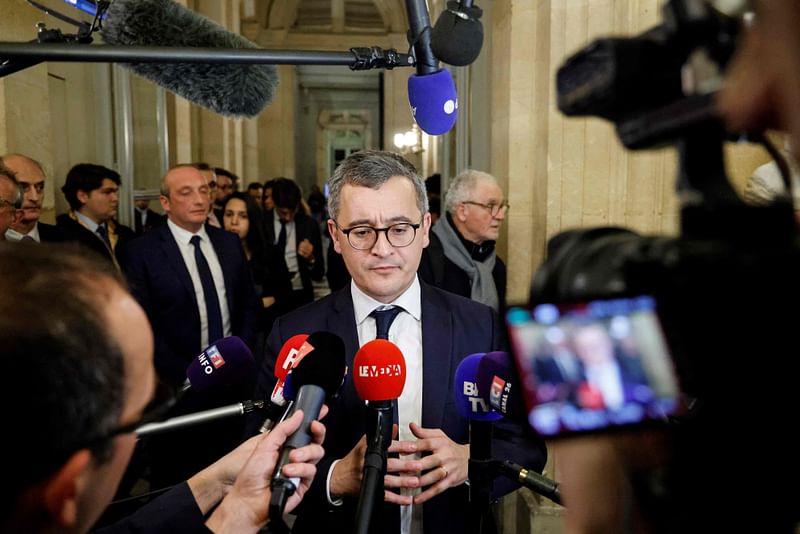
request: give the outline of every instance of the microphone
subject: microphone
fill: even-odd
[[[135,434],[140,437],[153,435],[180,429],[228,417],[242,415],[264,408],[264,401],[255,401],[250,400],[222,407],[176,417],[160,422],[146,424],[135,429]]]
[[[431,47],[435,56],[445,63],[456,66],[465,66],[475,62],[481,50],[484,38],[483,27],[480,21],[482,10],[478,6],[474,6],[472,0],[461,0],[460,2],[452,1],[447,2],[447,8],[442,12],[433,29],[431,39]]]
[[[414,119],[422,131],[432,135],[441,135],[451,130],[456,121],[458,104],[455,83],[449,71],[439,68],[438,61],[431,47],[431,35],[430,21],[425,0],[405,0],[410,25],[409,42],[412,45],[416,61],[417,73],[410,76],[408,82],[409,101]]]
[[[541,495],[546,497],[557,504],[563,504],[561,498],[559,483],[540,474],[534,471],[529,470],[513,462],[507,460],[499,463],[499,469],[500,473]]]
[[[297,394],[288,417],[298,410],[303,410],[303,421],[299,429],[288,438],[284,445],[276,465],[271,485],[272,493],[269,506],[269,516],[275,520],[282,516],[287,500],[296,490],[299,484],[299,479],[285,477],[282,473],[283,467],[290,462],[289,455],[293,449],[305,446],[311,441],[310,426],[311,422],[318,418],[324,402],[329,402],[337,396],[346,375],[345,348],[343,340],[338,336],[329,332],[321,331],[309,335],[305,342],[313,348],[303,356],[303,364],[292,368],[292,383]]]
[[[278,82],[276,67],[272,65],[163,63],[132,63],[127,65],[131,70],[193,103],[225,116],[236,117],[255,117],[271,101]],[[101,32],[105,42],[113,45],[212,48],[258,48],[255,44],[171,0],[116,0],[109,6]]]
[[[515,367],[508,353],[501,351],[488,352],[479,362],[477,373],[477,387],[483,400],[493,409],[512,420],[526,420],[527,414]]]
[[[470,510],[474,516],[473,520],[479,525],[491,522],[491,490],[493,479],[492,442],[493,422],[502,418],[501,414],[491,409],[487,402],[480,395],[477,383],[477,374],[480,361],[485,357],[486,353],[476,353],[463,358],[456,371],[454,387],[455,401],[460,414],[469,420],[470,432],[470,454],[468,470],[469,486],[469,502],[478,506]]]
[[[284,389],[286,379],[290,370],[300,362],[306,354],[313,349],[307,342],[308,334],[298,334],[288,339],[279,351],[274,372],[277,380],[270,398],[270,402],[266,408],[267,414],[258,433],[269,432],[279,422],[285,418],[286,414],[291,407],[291,402],[287,400]]]
[[[187,379],[182,387],[182,393],[190,388],[199,393],[205,393],[220,388],[234,385],[245,379],[255,365],[255,361],[249,348],[242,339],[236,336],[231,336],[221,339],[211,344],[189,364],[186,370]]]
[[[391,444],[394,413],[393,404],[403,391],[406,375],[406,367],[403,355],[398,347],[388,340],[377,339],[367,343],[359,349],[354,358],[354,368],[353,383],[359,398],[367,402],[367,414],[366,435],[367,447],[364,464],[362,482],[356,513],[356,534],[368,534],[373,509],[380,490],[383,486],[383,478],[386,472],[388,448]]]

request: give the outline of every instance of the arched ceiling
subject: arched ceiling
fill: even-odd
[[[404,0],[256,0],[256,4],[262,4],[259,10],[265,18],[263,22],[265,29],[304,33],[352,33],[372,34],[405,33],[407,29],[407,21]]]

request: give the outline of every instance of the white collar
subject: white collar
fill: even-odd
[[[205,225],[201,225],[200,231],[193,233],[181,227],[173,222],[172,220],[168,219],[167,222],[169,228],[173,236],[178,243],[185,244],[190,244],[192,236],[196,235],[200,236],[204,241],[211,242],[205,230]]]
[[[421,321],[421,287],[417,276],[415,275],[413,282],[398,298],[388,304],[382,303],[371,297],[358,288],[354,281],[351,281],[351,297],[353,302],[356,324],[359,325],[369,316],[371,312],[377,308],[393,305],[400,306],[408,313],[418,321]]]

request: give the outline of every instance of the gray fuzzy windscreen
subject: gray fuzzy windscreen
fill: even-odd
[[[276,67],[271,65],[208,64],[145,63],[126,64],[138,74],[190,101],[222,115],[234,117],[254,117],[271,101],[278,79]],[[241,36],[228,31],[216,23],[170,0],[115,0],[111,5],[102,29],[104,42],[114,45],[141,46],[229,48],[259,48]]]

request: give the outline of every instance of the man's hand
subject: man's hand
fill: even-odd
[[[307,261],[313,261],[313,254],[314,248],[311,242],[307,239],[304,239],[298,244],[297,253]]]
[[[338,499],[345,496],[359,495],[362,478],[365,454],[366,450],[366,435],[362,437],[353,449],[343,458],[336,463],[331,474],[329,491],[332,499]]]
[[[395,441],[389,449],[389,452],[407,453],[428,451],[432,453],[417,460],[388,459],[387,473],[398,473],[398,475],[386,475],[385,480],[386,488],[415,488],[420,487],[428,488],[413,498],[413,504],[421,504],[451,487],[459,485],[466,481],[468,476],[469,445],[461,445],[454,442],[440,429],[425,429],[412,422],[409,427],[418,440],[414,442]],[[387,501],[399,504],[411,504],[412,498],[400,496],[387,491],[385,497]]]
[[[271,495],[270,484],[281,447],[289,436],[300,427],[302,420],[302,411],[298,411],[290,418],[276,426],[268,435],[255,436],[245,444],[257,439],[255,448],[236,478],[235,482],[228,494],[206,523],[207,527],[215,532],[256,532],[265,525],[268,519],[268,508]],[[293,450],[289,457],[292,462],[283,467],[283,474],[288,477],[300,477],[300,483],[297,489],[287,502],[285,512],[289,512],[297,506],[308,489],[316,473],[315,465],[325,453],[320,445],[324,439],[325,429],[321,423],[313,421],[310,428],[313,436],[313,442],[306,446]]]

